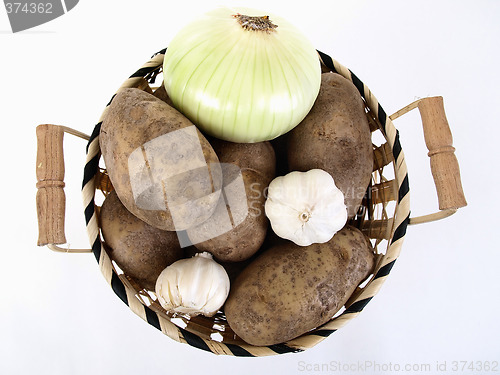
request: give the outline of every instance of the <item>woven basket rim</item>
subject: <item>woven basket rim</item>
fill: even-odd
[[[240,356],[263,356],[296,352],[300,352],[316,345],[358,315],[379,290],[389,274],[400,252],[409,220],[409,189],[407,169],[399,138],[399,133],[375,97],[364,83],[351,71],[325,53],[318,51],[321,63],[330,70],[353,82],[376,119],[394,157],[394,178],[398,185],[397,197],[387,250],[380,258],[374,274],[365,287],[350,302],[347,308],[327,323],[297,338],[282,344],[260,347],[244,343],[240,344],[218,341],[203,337],[174,323],[160,314],[144,299],[137,298],[137,291],[124,276],[118,274],[104,248],[98,223],[95,203],[96,177],[99,171],[100,150],[99,145],[99,131],[107,109],[114,97],[114,94],[103,112],[90,137],[86,150],[87,154],[82,185],[82,194],[85,208],[84,212],[89,239],[92,249],[103,275],[117,296],[136,314],[148,323],[176,341],[217,354]],[[130,76],[117,91],[127,87],[137,87],[138,82],[145,79],[152,84],[161,69],[166,48],[157,52],[139,69]]]

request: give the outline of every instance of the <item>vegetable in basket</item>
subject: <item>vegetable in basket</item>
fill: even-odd
[[[176,232],[160,230],[147,224],[128,211],[119,200],[116,192],[112,191],[105,198],[100,211],[100,220],[103,236],[110,256],[126,274],[132,278],[142,287],[154,291],[156,280],[165,267],[182,258],[183,252],[179,243]]]
[[[349,218],[354,217],[361,203],[371,179],[373,168],[373,150],[370,127],[368,122],[362,97],[354,84],[339,74],[330,72],[322,74],[320,92],[314,105],[304,120],[287,134],[288,142],[287,152],[289,169],[304,172],[315,168],[322,169],[330,173],[334,179],[337,187],[343,192]]]
[[[207,252],[197,254],[190,258],[179,260],[166,268],[160,274],[156,283],[156,294],[161,306],[169,312],[185,314],[191,316],[195,316],[201,314],[207,316],[213,316],[223,305],[228,295],[230,287],[230,281],[228,275],[223,267],[214,260],[211,254]]]
[[[113,99],[108,108],[100,130],[99,142],[105,164],[111,181],[121,202],[133,214],[150,225],[163,230],[184,230],[201,223],[210,217],[215,209],[220,195],[222,184],[222,174],[217,156],[208,141],[190,121],[175,109],[156,97],[139,89],[130,88],[120,90]]]
[[[224,309],[229,325],[238,336],[251,345],[266,346],[285,342],[320,326],[329,321],[346,302],[361,282],[371,273],[374,263],[374,250],[361,231],[351,226],[345,226],[329,242],[302,247],[287,241],[268,249],[243,270],[233,283]]]
[[[337,187],[332,177],[328,172],[318,169],[314,169],[306,172],[293,171],[284,176],[276,177],[269,185],[267,199],[265,205],[265,212],[271,223],[272,228],[278,236],[292,241],[299,246],[307,246],[313,243],[323,243],[329,241],[339,230],[343,228],[347,220],[347,211],[344,202],[344,195]]]
[[[287,21],[275,15],[268,15],[256,10],[220,8],[207,13],[184,28],[170,42],[165,55],[163,69],[165,88],[174,105],[204,132],[221,139],[236,142],[255,142],[272,139],[290,130],[304,118],[311,108],[318,94],[320,83],[321,70],[317,52],[301,32]]]
[[[264,213],[264,206],[267,187],[275,175],[275,152],[269,142],[245,143],[239,143],[229,142],[217,139],[209,139],[221,163],[223,174],[223,190],[216,211],[206,222],[187,230],[187,235],[197,249],[207,251],[214,255],[219,261],[228,262],[237,262],[245,260],[252,256],[259,250],[265,239],[268,227],[268,221]]]

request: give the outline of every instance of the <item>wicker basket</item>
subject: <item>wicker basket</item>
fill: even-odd
[[[190,319],[167,314],[156,300],[154,294],[141,289],[118,268],[107,254],[100,232],[99,223],[99,208],[96,202],[96,194],[107,194],[112,188],[105,170],[100,166],[99,131],[106,108],[90,136],[66,127],[53,125],[41,125],[37,127],[38,144],[37,167],[37,204],[39,227],[39,246],[46,245],[52,250],[67,252],[92,252],[95,256],[103,275],[118,297],[136,314],[174,340],[217,354],[240,356],[263,356],[302,351],[317,344],[358,315],[379,290],[386,279],[399,255],[408,225],[436,220],[451,215],[466,204],[461,185],[458,163],[454,154],[451,133],[445,116],[442,97],[425,98],[417,101],[390,116],[386,114],[376,99],[365,85],[349,70],[323,53],[318,51],[323,70],[337,72],[354,83],[365,101],[366,113],[372,132],[374,164],[371,184],[368,188],[361,209],[351,223],[362,230],[371,240],[377,255],[375,269],[368,281],[359,286],[339,313],[325,324],[302,336],[281,344],[263,347],[249,345],[237,337],[228,325],[221,311],[211,318],[199,316]],[[391,121],[414,108],[419,108],[439,202],[439,212],[416,218],[410,218],[409,185],[407,170],[398,132]],[[65,132],[88,140],[86,165],[84,169],[83,192],[85,216],[91,249],[67,249],[56,245],[66,243],[64,231],[65,206],[64,183],[63,136]],[[161,73],[165,49],[154,55],[146,64],[130,76],[121,87],[136,87],[152,93],[157,88],[153,85]]]

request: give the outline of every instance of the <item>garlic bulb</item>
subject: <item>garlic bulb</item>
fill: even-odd
[[[230,287],[230,283],[229,278],[224,268],[214,260],[211,254],[207,252],[197,254],[191,258],[178,260],[163,270],[159,276],[156,283],[156,294],[161,305],[165,310],[194,316],[200,314],[207,316],[212,316],[222,307],[228,295]]]
[[[268,190],[268,195],[265,205],[265,212],[270,221],[273,231],[280,237],[290,240],[300,246],[307,246],[313,243],[323,243],[329,241],[337,231],[343,228],[347,220],[347,209],[344,202],[344,195],[337,187],[331,175],[326,171],[319,169],[313,169],[306,172],[295,171],[283,176],[275,178],[270,184]]]

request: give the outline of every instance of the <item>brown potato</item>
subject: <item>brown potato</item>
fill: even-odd
[[[120,201],[114,190],[105,198],[100,211],[100,222],[104,240],[109,249],[109,255],[125,273],[147,289],[154,290],[157,277],[168,265],[183,257],[183,251],[180,247],[176,232],[160,230],[147,224],[129,212]]]
[[[162,82],[161,86],[156,89],[153,93],[153,95],[159,99],[160,99],[169,105],[173,107],[174,107],[173,103],[168,94],[166,91],[164,84]]]
[[[101,127],[99,140],[103,158],[111,181],[121,201],[129,211],[150,225],[165,230],[183,230],[202,222],[212,215],[219,199],[222,185],[222,174],[217,156],[208,141],[186,117],[163,101],[140,89],[121,89],[111,102]]]
[[[224,308],[229,325],[240,338],[252,345],[265,346],[285,342],[301,335],[329,321],[346,302],[360,283],[370,274],[374,265],[374,252],[368,241],[362,233],[354,227],[346,226],[327,243],[301,247],[289,242],[278,245],[265,251],[246,267],[233,284]]]
[[[290,170],[305,171],[316,168],[323,169],[331,174],[337,186],[344,194],[349,218],[355,216],[370,182],[373,168],[373,150],[369,125],[365,112],[362,98],[354,84],[337,73],[323,73],[322,78],[320,92],[310,112],[300,124],[288,133],[288,161]]]
[[[249,144],[235,143],[212,139],[211,143],[222,164],[224,192],[220,199],[219,204],[214,214],[208,221],[198,226],[187,230],[187,235],[197,249],[212,253],[219,261],[232,262],[239,262],[249,258],[258,251],[265,239],[268,227],[268,221],[264,211],[264,205],[266,198],[266,190],[275,173],[275,157],[273,147],[267,142],[262,142]]]
[[[270,181],[275,177],[276,165],[276,161],[274,149],[269,142],[245,143],[236,143],[222,140],[215,138],[209,138],[210,143],[218,156],[221,163],[227,163],[236,165],[242,170],[253,170],[262,175],[265,179]]]

